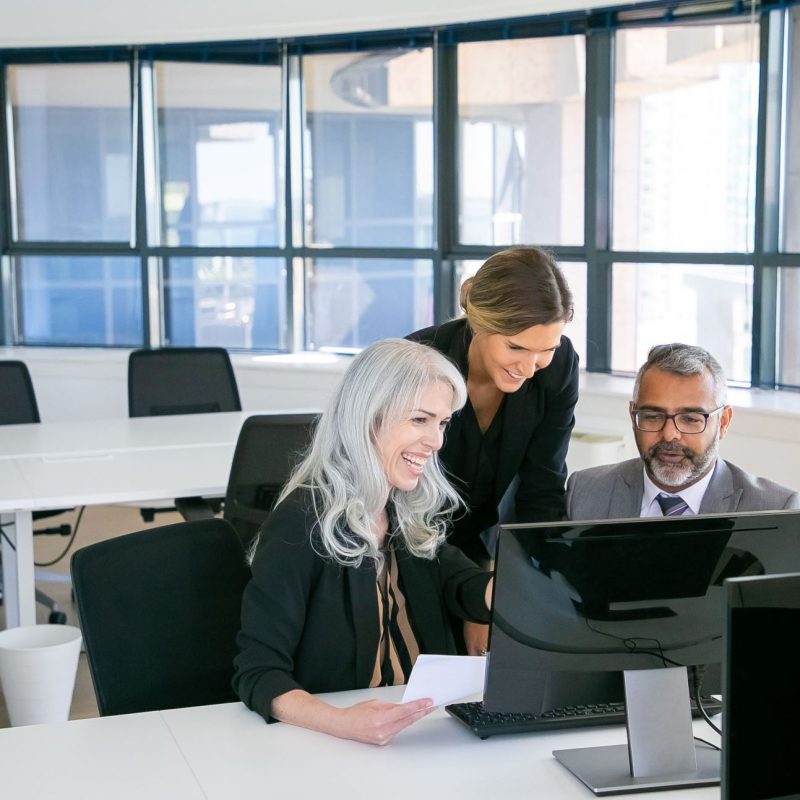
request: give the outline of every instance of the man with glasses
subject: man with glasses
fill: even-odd
[[[567,516],[574,520],[606,519],[706,513],[718,513],[800,508],[800,493],[768,480],[750,475],[731,463],[718,458],[719,440],[726,435],[733,411],[726,401],[726,380],[719,362],[703,348],[682,344],[668,344],[653,346],[636,377],[630,414],[640,458],[579,471],[571,475],[567,484]]]

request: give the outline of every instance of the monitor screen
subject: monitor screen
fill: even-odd
[[[622,699],[624,685],[630,737],[632,717],[638,719],[631,706],[633,675],[652,682],[653,698],[660,692],[659,677],[642,677],[643,672],[668,674],[682,668],[687,724],[691,727],[687,666],[712,677],[704,679],[704,691],[719,691],[718,673],[723,657],[727,578],[800,570],[800,511],[758,513],[508,525],[502,527],[498,542],[490,648],[484,702],[488,710],[541,712],[555,706]],[[720,777],[717,756],[716,781]]]
[[[790,656],[800,627],[800,573],[749,578],[737,578],[727,581],[728,605],[724,678],[725,712],[723,717],[722,796],[724,800],[781,800],[800,797],[800,773],[796,761],[798,749],[797,726],[800,713],[800,673],[796,659]]]

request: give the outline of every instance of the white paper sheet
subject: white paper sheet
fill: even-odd
[[[403,702],[430,697],[437,706],[458,701],[470,695],[483,695],[486,664],[486,656],[457,656],[420,654],[417,659],[411,673],[403,698]]]

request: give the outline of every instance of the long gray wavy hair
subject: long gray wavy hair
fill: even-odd
[[[390,486],[376,447],[376,440],[383,429],[408,417],[426,388],[433,383],[443,383],[453,389],[452,412],[460,409],[466,401],[466,387],[460,372],[447,358],[428,346],[402,339],[386,339],[370,345],[355,357],[317,426],[309,449],[281,492],[279,503],[298,487],[310,490],[319,527],[319,538],[313,536],[312,544],[341,565],[358,566],[364,558],[373,559],[379,568],[384,561],[370,522],[392,501],[397,534],[401,535],[407,550],[416,556],[432,560],[445,536],[447,521],[461,503],[459,496],[445,477],[436,453],[429,459],[415,489],[402,492]]]

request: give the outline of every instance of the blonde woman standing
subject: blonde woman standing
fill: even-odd
[[[548,253],[536,247],[514,247],[492,255],[462,287],[460,302],[465,316],[412,334],[407,338],[429,345],[450,358],[467,382],[468,398],[464,408],[454,416],[439,456],[445,471],[467,504],[467,513],[455,518],[449,541],[478,563],[486,563],[491,556],[488,533],[498,521],[498,506],[509,488],[515,481],[514,518],[517,522],[550,521],[565,517],[566,457],[578,394],[578,358],[563,329],[573,316],[573,296],[556,262]],[[466,627],[467,650],[473,654],[485,650],[487,631]]]

